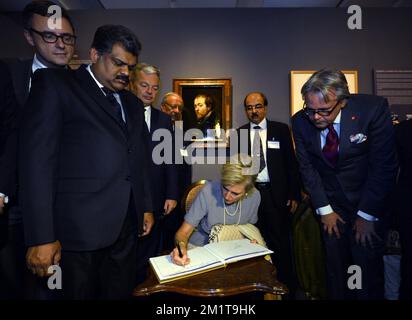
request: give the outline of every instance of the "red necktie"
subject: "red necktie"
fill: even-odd
[[[338,135],[333,126],[331,123],[328,127],[329,131],[326,137],[326,142],[322,150],[323,154],[330,164],[334,166],[336,166],[338,158],[338,153],[339,139]]]

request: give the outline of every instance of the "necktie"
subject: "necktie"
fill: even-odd
[[[328,161],[334,166],[336,166],[338,158],[338,153],[339,139],[338,135],[333,126],[333,123],[328,126],[329,131],[326,137],[326,142],[322,150],[323,154]]]
[[[114,95],[114,92],[109,89],[105,87],[102,87],[102,91],[106,94],[106,98],[109,102],[114,108],[118,121],[123,125],[125,125],[125,122],[122,115],[122,108],[121,106]]]
[[[259,174],[266,166],[266,165],[264,157],[263,147],[263,143],[261,139],[260,132],[261,127],[259,126],[254,126],[255,132],[253,144],[253,156],[255,156],[259,157]],[[257,147],[259,144],[259,150]]]

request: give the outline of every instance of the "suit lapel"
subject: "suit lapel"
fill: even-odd
[[[151,110],[150,119],[150,134],[154,134],[152,133],[157,129],[158,117],[159,116],[157,112],[156,111],[155,112],[153,107],[151,107],[150,110]]]
[[[318,129],[307,119],[307,124],[309,128],[307,132],[309,136],[309,139],[316,154],[324,160],[326,164],[330,166],[329,162],[325,159],[322,152],[320,134],[321,131]]]
[[[120,123],[117,117],[115,109],[109,102],[102,91],[86,69],[87,65],[82,65],[79,69],[75,71],[75,75],[80,81],[81,86],[85,92],[87,92],[88,96],[92,98],[122,129],[124,129],[124,125]]]
[[[138,121],[138,112],[143,112],[138,104],[131,100],[129,95],[127,95],[125,90],[119,92],[120,98],[121,99],[123,108],[127,118],[127,130],[129,134],[130,135],[135,128]],[[141,116],[144,118],[144,115]]]
[[[357,120],[360,116],[354,112],[351,104],[351,100],[349,99],[346,106],[342,109],[341,114],[340,132],[339,147],[339,163],[343,159],[347,153],[348,149],[350,146],[350,135],[355,133]]]

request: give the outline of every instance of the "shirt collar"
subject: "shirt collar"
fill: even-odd
[[[266,130],[267,128],[267,121],[265,117],[261,122],[257,124],[250,122],[250,128],[252,129],[256,126],[260,126],[261,130]]]
[[[46,68],[48,67],[42,63],[38,58],[36,54],[35,54],[33,59],[32,66],[32,72],[33,74],[36,70]]]
[[[86,69],[90,74],[100,89],[102,89],[104,87],[96,78],[93,73],[91,69],[91,64],[89,64],[86,68]]]

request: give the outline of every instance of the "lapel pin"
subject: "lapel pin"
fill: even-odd
[[[356,116],[353,115],[351,118],[352,120],[356,120]]]

